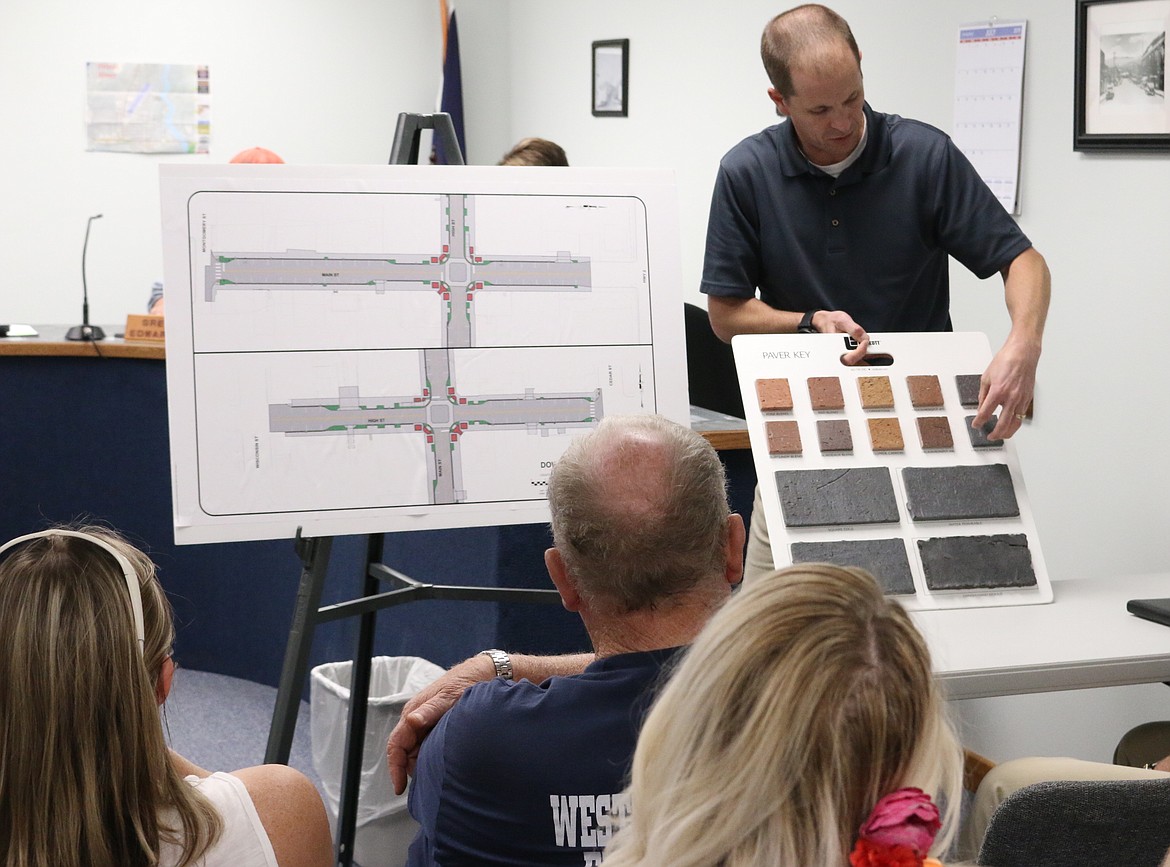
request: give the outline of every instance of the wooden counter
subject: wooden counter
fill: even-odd
[[[122,333],[122,326],[101,326],[107,335],[106,339],[99,341],[72,341],[64,339],[68,327],[56,325],[34,325],[39,337],[0,337],[0,356],[104,357],[165,360],[165,346],[159,343],[135,342],[113,337],[113,333]]]

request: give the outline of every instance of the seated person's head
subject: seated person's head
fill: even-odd
[[[283,164],[284,160],[274,152],[262,147],[253,147],[241,151],[231,158],[229,163],[234,164]]]
[[[547,556],[562,563],[580,593],[595,608],[618,614],[652,610],[693,592],[727,594],[726,571],[730,536],[742,531],[742,522],[728,510],[723,463],[702,435],[654,414],[605,417],[596,430],[573,441],[553,466],[548,490],[554,545]]]
[[[556,143],[542,138],[530,137],[521,140],[506,154],[502,157],[498,165],[505,166],[569,166],[565,151]]]
[[[947,813],[940,845],[949,841],[959,806],[962,757],[933,679],[927,645],[899,604],[885,597],[866,572],[821,563],[791,567],[755,582],[729,601],[700,634],[657,700],[642,729],[632,769],[632,819],[607,850],[606,865],[652,864],[817,865],[846,866],[860,828],[881,798],[904,787],[915,786],[944,799]]]
[[[0,659],[0,795],[0,862],[37,864],[146,863],[141,845],[153,846],[165,832],[159,814],[162,804],[179,810],[184,826],[172,830],[176,838],[207,840],[219,822],[209,805],[202,803],[170,768],[157,707],[168,690],[173,667],[170,657],[174,635],[171,611],[150,559],[109,529],[88,526],[80,531],[53,530],[9,542],[0,552],[0,633],[5,639]]]

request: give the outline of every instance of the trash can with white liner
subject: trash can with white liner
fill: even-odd
[[[398,796],[394,794],[386,760],[386,741],[406,702],[424,687],[444,673],[443,668],[427,660],[415,657],[380,657],[372,658],[371,672],[353,855],[353,863],[362,867],[400,867],[405,863],[407,851],[418,827],[406,810],[406,795]],[[352,661],[320,664],[312,669],[310,678],[311,742],[313,765],[322,782],[331,827],[336,835],[350,700]]]

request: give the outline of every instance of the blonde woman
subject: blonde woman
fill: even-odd
[[[638,740],[629,791],[632,814],[606,849],[605,866],[648,865],[679,867],[773,867],[777,865],[825,865],[829,867],[923,864],[929,852],[943,850],[953,836],[960,801],[962,756],[933,681],[927,646],[899,604],[884,597],[873,578],[862,570],[807,563],[775,573],[742,590],[707,625],[679,665],[648,716]],[[942,817],[929,796],[945,805]]]
[[[172,613],[149,558],[107,528],[89,527],[50,530],[14,539],[0,548],[0,867],[323,867],[332,861],[329,830],[319,795],[304,775],[282,765],[253,767],[227,774],[205,772],[166,748],[159,713],[174,674]]]

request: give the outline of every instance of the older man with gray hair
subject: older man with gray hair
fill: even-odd
[[[422,827],[410,851],[409,865],[596,865],[614,824],[628,808],[620,796],[643,716],[664,665],[696,635],[742,577],[743,522],[728,508],[723,467],[713,448],[699,434],[655,415],[607,417],[596,430],[574,441],[553,468],[548,487],[554,545],[545,554],[546,567],[566,609],[580,614],[596,655],[513,658],[498,650],[486,651],[455,667],[443,680],[409,704],[387,747],[393,776],[401,790],[407,769],[418,755],[409,809]],[[438,716],[442,717],[419,750],[419,741]]]

